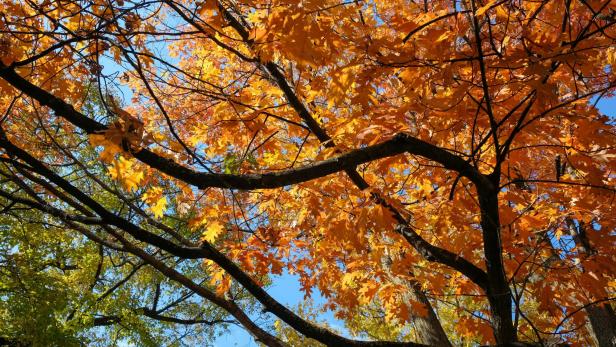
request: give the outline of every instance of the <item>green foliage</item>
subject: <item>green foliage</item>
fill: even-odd
[[[93,248],[72,238],[60,228],[50,225],[20,221],[2,216],[0,234],[0,308],[0,336],[38,346],[68,346],[79,345],[78,332],[83,322],[67,319],[70,314],[71,307],[76,303],[88,301],[90,297],[83,289],[85,274],[93,264],[93,260],[88,254]],[[69,244],[76,246],[69,248]]]

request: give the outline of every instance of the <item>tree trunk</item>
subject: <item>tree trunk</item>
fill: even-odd
[[[432,306],[424,292],[421,289],[418,283],[414,282],[411,285],[412,289],[410,292],[411,299],[421,303],[426,306],[427,311],[427,315],[413,315],[413,325],[415,326],[418,338],[420,343],[432,346],[452,347],[452,346]]]
[[[407,304],[411,301],[418,302],[424,305],[427,311],[427,315],[418,314],[417,312],[411,311],[411,322],[415,328],[418,337],[417,343],[433,346],[451,347],[452,346],[430,302],[418,283],[414,280],[407,282],[394,275],[390,270],[392,260],[387,251],[382,260],[383,269],[387,272],[388,276],[392,282],[408,287],[404,300]]]
[[[599,347],[616,347],[616,315],[609,302],[603,302],[585,308],[585,312],[587,313],[594,337],[597,342]],[[581,221],[576,222],[568,218],[566,221],[574,237],[573,238],[577,245],[582,249],[586,256],[590,256],[598,252],[592,246],[588,237],[585,223]]]
[[[587,313],[594,336],[598,343],[598,347],[616,347],[616,314],[608,302],[604,304],[598,304],[590,306],[585,309]]]
[[[491,322],[495,339],[498,345],[510,346],[517,342],[517,335],[513,324],[512,315],[513,304],[512,299],[512,295],[505,272],[502,251],[501,232],[499,215],[498,198],[498,180],[496,179],[491,186],[477,186],[477,190],[479,195],[479,201],[481,212],[481,222],[485,260],[488,275],[487,296],[490,305],[491,317]]]

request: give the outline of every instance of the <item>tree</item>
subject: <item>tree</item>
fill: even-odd
[[[35,346],[106,346],[115,345],[115,341],[131,341],[140,346],[158,346],[163,343],[172,344],[181,338],[185,345],[191,345],[204,339],[212,339],[216,331],[210,328],[216,324],[222,330],[224,325],[230,325],[232,321],[225,320],[225,312],[194,297],[191,292],[169,281],[137,259],[99,247],[78,234],[68,232],[60,225],[43,221],[31,211],[26,215],[20,214],[20,221],[3,219],[3,225],[11,227],[2,231],[2,245],[0,273],[0,286],[3,298],[0,302],[0,327],[1,345]],[[206,315],[210,320],[199,318]]]
[[[16,206],[15,200],[0,198],[0,204],[5,207],[2,214],[0,236],[0,291],[2,295],[0,302],[0,345],[37,346],[111,346],[121,341],[132,342],[139,346],[182,345],[193,345],[205,339],[210,340],[218,333],[224,332],[234,321],[225,319],[226,312],[196,296],[193,292],[169,280],[138,258],[114,248],[106,247],[105,243],[89,242],[87,236],[92,236],[86,229],[85,236],[70,229],[27,205]],[[122,203],[107,191],[89,191],[76,176],[72,175],[72,182],[110,207],[118,208]],[[173,265],[198,281],[209,281],[208,275],[199,268],[184,268],[180,261]],[[17,188],[10,183],[19,182],[13,172],[3,171],[3,187]],[[88,169],[101,175],[101,184],[108,190],[112,182],[94,164]],[[94,151],[80,153],[80,158],[86,162],[95,162],[97,155]],[[246,300],[243,308],[250,311],[254,300]],[[241,300],[243,295],[234,289],[234,296]]]
[[[254,1],[2,0],[3,15],[0,20],[0,102],[3,112],[0,135],[3,213],[18,217],[36,210],[37,220],[63,224],[80,243],[66,243],[70,249],[102,249],[115,257],[128,257],[171,286],[215,307],[217,314],[200,312],[201,320],[214,315],[239,324],[267,346],[285,346],[284,335],[312,339],[326,345],[442,345],[452,342],[509,345],[564,343],[587,344],[592,334],[603,346],[611,342],[594,312],[613,315],[616,212],[615,196],[616,136],[614,121],[596,109],[597,100],[614,96],[616,2],[608,0],[521,1]],[[392,332],[381,341],[347,337],[303,318],[271,297],[264,288],[283,271],[298,274],[306,296],[317,289],[340,318],[359,324],[356,316],[377,303]],[[297,332],[280,335],[250,314],[251,298],[268,315]],[[145,307],[154,307],[158,281],[133,284],[150,292]],[[407,342],[394,333],[409,325],[417,341]]]

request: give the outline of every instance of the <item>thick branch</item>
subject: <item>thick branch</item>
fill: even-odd
[[[213,187],[249,190],[282,187],[311,180],[352,168],[358,165],[404,153],[418,155],[438,163],[449,169],[454,170],[474,182],[484,182],[482,175],[474,168],[461,158],[439,147],[406,134],[399,134],[391,139],[378,144],[351,151],[334,158],[314,163],[301,168],[285,170],[273,173],[237,175],[198,172],[180,165],[172,160],[163,157],[144,148],[133,152],[134,157],[146,164],[170,176],[202,189]],[[0,63],[0,76],[19,90],[36,100],[42,105],[50,108],[59,116],[63,117],[77,127],[90,134],[105,131],[107,127],[75,110],[73,106],[56,97],[50,93],[36,86],[17,74],[13,69],[8,68]]]
[[[212,260],[226,271],[255,297],[269,311],[273,313],[305,335],[332,346],[344,345],[351,346],[423,346],[419,344],[410,343],[359,341],[351,340],[340,336],[306,321],[275,300],[248,275],[231,260],[207,243],[200,248],[182,247],[155,234],[149,232],[110,212],[66,181],[45,167],[45,165],[21,149],[15,146],[0,131],[0,147],[4,147],[9,153],[23,160],[31,166],[34,171],[44,176],[99,214],[107,223],[125,231],[138,240],[154,245],[174,255],[185,258],[207,258]],[[169,278],[177,281],[207,299],[224,308],[236,317],[244,314],[239,308],[230,306],[216,296],[205,297],[206,293],[199,293],[199,290],[205,290],[176,271],[170,268],[130,242],[111,228],[105,229],[123,244],[124,249],[138,256],[149,264],[156,268]],[[42,208],[46,212],[64,219],[68,218],[63,211],[47,205]],[[255,329],[249,320],[242,323],[248,330]],[[26,200],[20,202],[38,208],[42,207],[30,201]],[[78,217],[71,217],[68,222]]]

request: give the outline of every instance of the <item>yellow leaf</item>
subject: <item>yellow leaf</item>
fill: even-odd
[[[421,181],[417,183],[417,186],[420,191],[424,194],[428,195],[432,193],[434,190],[433,186],[430,180],[422,179]]]
[[[223,224],[217,221],[216,221],[209,223],[206,230],[203,234],[203,239],[209,242],[214,242],[218,237],[218,236],[224,232],[225,228]]]
[[[120,182],[126,190],[133,190],[137,188],[144,176],[143,171],[136,171],[133,167],[133,160],[128,160],[121,156],[114,162],[109,169],[109,172],[112,178],[120,181]]]
[[[355,281],[357,277],[359,277],[358,273],[353,272],[351,273],[347,273],[343,275],[342,280],[342,287],[343,289],[347,289],[354,288],[355,286]]]
[[[161,218],[165,209],[167,205],[167,200],[163,193],[162,188],[158,187],[154,187],[147,191],[143,196],[142,200],[146,202],[149,206],[149,210],[153,213],[156,218]]]
[[[103,147],[103,151],[99,155],[101,160],[107,163],[112,162],[116,154],[120,153],[123,151],[118,145],[108,140],[104,134],[89,134],[89,140],[92,146],[96,147],[101,146]]]
[[[167,204],[167,200],[166,197],[163,197],[158,200],[157,200],[155,204],[150,206],[150,209],[156,218],[160,218],[163,216],[163,212],[165,209]]]
[[[509,14],[505,7],[501,6],[498,6],[496,9],[497,17],[501,19],[505,19],[508,18]]]
[[[379,287],[378,283],[371,281],[370,282],[364,283],[360,289],[359,290],[359,297],[360,303],[366,304],[373,300],[374,296],[375,296],[379,289]]]

